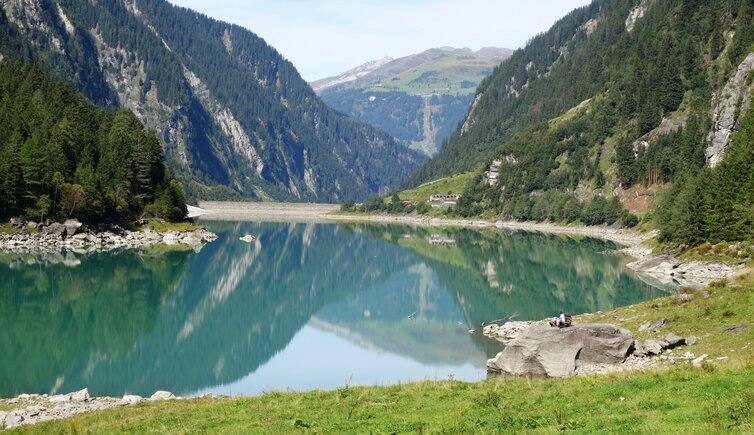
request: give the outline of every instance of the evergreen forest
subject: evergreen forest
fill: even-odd
[[[162,146],[154,131],[148,131],[130,110],[98,110],[73,88],[54,79],[36,66],[28,66],[16,61],[0,62],[0,117],[3,127],[0,132],[0,216],[4,218],[21,215],[37,221],[75,218],[90,223],[129,223],[139,218],[156,217],[171,220],[184,219],[186,212],[183,188],[163,162]]]

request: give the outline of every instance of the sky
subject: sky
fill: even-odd
[[[395,58],[421,52],[430,48],[446,46],[477,49],[492,46],[515,49],[521,47],[533,36],[546,30],[557,20],[575,8],[588,4],[592,0],[209,0],[168,0],[172,3],[196,10],[214,18],[240,25],[259,35],[295,65],[303,77],[309,81],[336,75],[369,61],[388,56]]]

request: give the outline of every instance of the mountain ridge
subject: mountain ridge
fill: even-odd
[[[420,53],[393,59],[388,57],[359,66],[340,75],[316,81],[311,84],[321,98],[333,108],[388,132],[405,145],[431,156],[441,147],[444,140],[453,130],[471,104],[475,86],[513,51],[504,48],[485,47],[477,51],[466,48],[439,47],[426,50]]]
[[[403,147],[388,135],[336,113],[319,100],[292,65],[262,39],[247,30],[159,0],[103,0],[93,4],[83,0],[3,0],[0,17],[6,37],[0,44],[2,55],[37,63],[73,85],[98,105],[131,108],[144,123],[158,132],[167,158],[193,199],[240,197],[255,199],[338,202],[344,198],[364,198],[395,186],[425,159]]]

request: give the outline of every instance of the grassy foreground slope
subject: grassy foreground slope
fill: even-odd
[[[384,387],[343,387],[334,391],[298,393],[271,393],[259,397],[234,399],[199,399],[145,404],[121,408],[26,428],[21,431],[33,433],[180,433],[184,432],[275,433],[502,433],[573,431],[587,433],[752,433],[754,429],[754,359],[752,352],[754,329],[748,328],[732,334],[728,329],[754,318],[754,273],[694,293],[690,301],[682,302],[676,295],[609,312],[579,317],[578,322],[605,321],[630,327],[634,333],[643,321],[668,317],[669,323],[663,331],[699,337],[699,342],[680,351],[709,354],[711,359],[724,357],[696,368],[685,362],[651,371],[562,379],[538,379],[492,380],[476,383],[464,383],[451,380]],[[648,333],[641,333],[640,339],[649,338]]]
[[[269,394],[262,397],[230,400],[200,399],[117,409],[60,422],[40,425],[26,430],[35,433],[106,433],[121,432],[144,433],[224,432],[237,433],[497,433],[531,431],[548,433],[569,430],[593,433],[655,433],[748,432],[752,431],[752,384],[754,369],[750,367],[709,375],[700,370],[676,369],[671,372],[541,381],[490,381],[472,384],[451,381],[376,388],[345,388],[331,392]]]

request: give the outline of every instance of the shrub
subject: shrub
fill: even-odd
[[[341,206],[340,210],[344,212],[349,212],[353,211],[355,205],[354,201],[345,201]]]
[[[635,215],[631,213],[626,210],[624,210],[621,214],[619,221],[621,227],[627,228],[631,228],[636,227],[639,223],[639,218]]]

